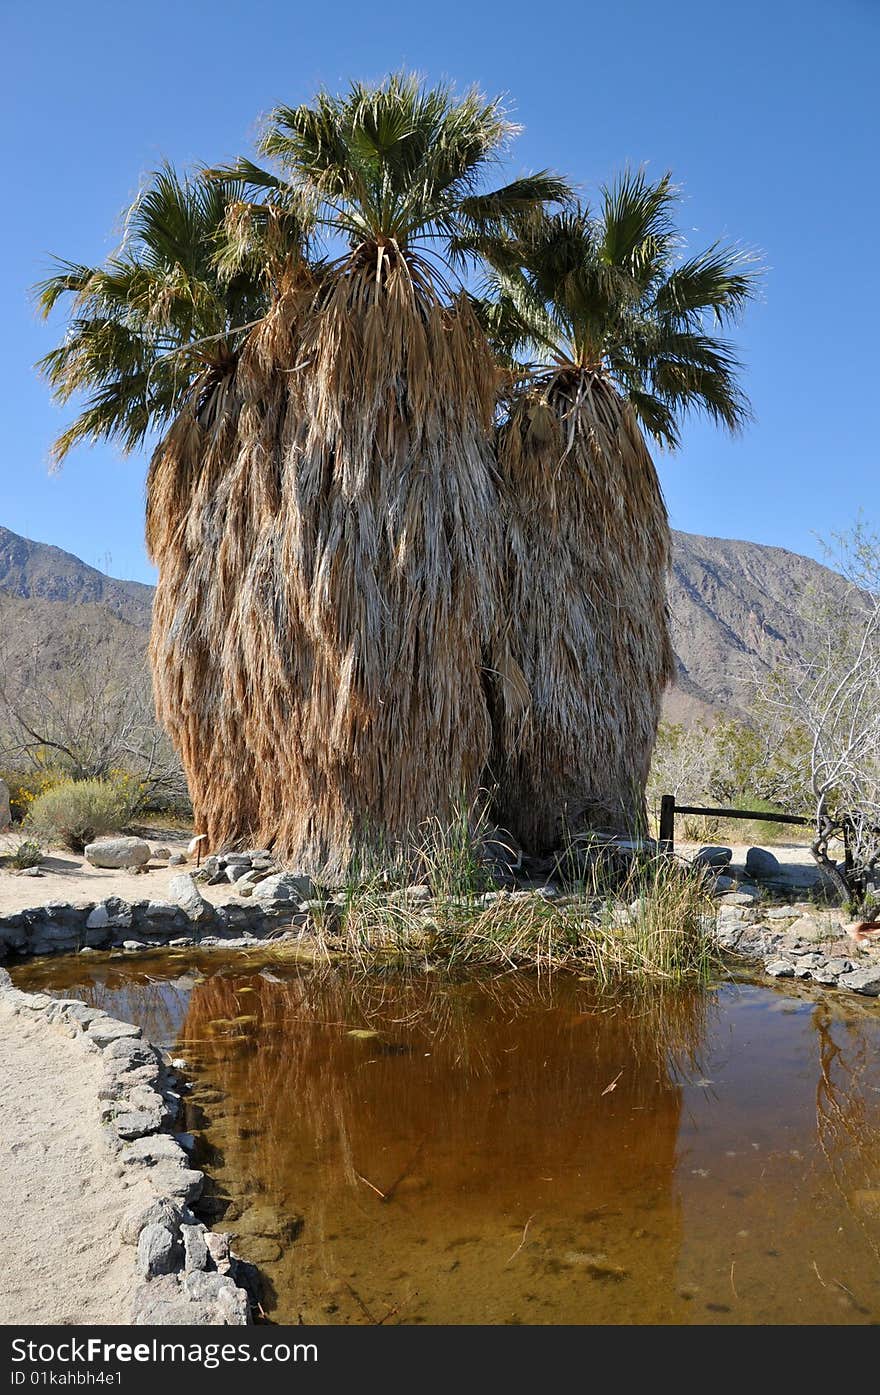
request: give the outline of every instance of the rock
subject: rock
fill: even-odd
[[[152,855],[155,859],[166,861],[171,857],[171,850],[163,846],[162,847],[153,848]]]
[[[748,887],[741,883],[738,891],[726,893],[719,898],[719,904],[724,907],[728,906],[743,907],[753,906],[760,898],[760,893],[757,887]]]
[[[195,1202],[201,1194],[204,1183],[204,1175],[200,1170],[178,1167],[172,1164],[155,1167],[150,1179],[158,1192],[185,1203]]]
[[[750,847],[747,853],[745,866],[746,874],[751,877],[759,879],[772,879],[778,877],[782,870],[779,861],[774,854],[762,848]]]
[[[117,897],[109,897],[94,908],[86,919],[86,928],[98,930],[108,928],[130,928],[132,924],[132,909],[130,904],[121,898]]]
[[[6,831],[11,825],[10,791],[6,782],[0,777],[0,833]]]
[[[142,1038],[142,1029],[134,1024],[119,1021],[108,1016],[99,1016],[89,1023],[87,1030],[89,1037],[101,1047],[107,1046],[112,1042],[123,1038],[138,1039]]]
[[[246,1293],[236,1285],[232,1278],[218,1273],[204,1273],[196,1270],[186,1275],[183,1286],[188,1295],[201,1305],[212,1307],[216,1315],[211,1319],[215,1325],[247,1325],[249,1313],[249,1306]]]
[[[149,1279],[174,1272],[178,1266],[180,1246],[172,1231],[160,1223],[150,1223],[143,1228],[137,1241],[137,1269],[143,1277]]]
[[[253,896],[256,901],[295,901],[298,905],[300,901],[316,899],[316,887],[310,877],[288,872],[284,872],[265,878],[255,885]]]
[[[17,871],[14,875],[26,877],[41,877],[45,875],[39,866],[32,866],[19,869]]]
[[[849,959],[841,957],[832,957],[827,959],[825,967],[827,972],[833,975],[838,976],[852,971],[854,967],[853,963]]]
[[[99,868],[118,869],[142,866],[149,861],[151,854],[150,846],[142,839],[134,837],[122,837],[111,839],[103,839],[86,845],[84,852],[86,860],[92,865]]]
[[[814,916],[801,916],[788,927],[787,934],[795,938],[809,942],[819,942],[826,938],[828,933]]]
[[[139,1139],[125,1146],[121,1154],[121,1160],[124,1166],[137,1166],[152,1167],[169,1164],[180,1171],[187,1170],[188,1160],[183,1150],[168,1134],[157,1134],[151,1137]],[[180,1193],[176,1189],[172,1194],[176,1196]]]
[[[179,908],[183,910],[190,919],[196,921],[213,918],[214,908],[199,892],[190,874],[184,873],[174,876],[170,881],[168,890],[171,898]]]
[[[184,1268],[187,1273],[197,1270],[204,1270],[208,1268],[210,1260],[209,1252],[205,1237],[206,1229],[204,1225],[182,1225],[181,1232],[184,1249]]]
[[[725,867],[731,862],[733,854],[732,849],[721,846],[708,845],[700,848],[693,859],[693,865],[698,866],[705,866],[718,869]]]
[[[121,1138],[125,1140],[131,1140],[146,1136],[160,1128],[163,1121],[164,1113],[161,1109],[128,1111],[114,1115],[112,1122],[114,1128]]]
[[[250,864],[247,862],[230,862],[225,869],[224,875],[226,880],[232,883],[238,882],[247,874],[250,869]]]
[[[782,959],[778,959],[768,962],[765,967],[765,970],[768,975],[776,978],[793,977],[795,972],[794,967],[789,961]]]
[[[185,855],[181,853],[173,853],[168,860],[169,866],[177,866],[187,864],[187,859]]]
[[[142,1284],[135,1295],[132,1310],[132,1324],[139,1325],[247,1326],[249,1318],[249,1303],[245,1291],[237,1286],[231,1277],[217,1273],[208,1274],[194,1270],[182,1280],[173,1275],[165,1275]]]
[[[155,901],[149,901],[146,906],[145,911],[146,917],[151,920],[156,919],[173,919],[176,914],[178,908],[174,905],[167,902]]]
[[[839,975],[838,985],[864,995],[874,997],[880,996],[880,963],[870,966]]]
[[[120,1236],[124,1243],[135,1244],[144,1228],[151,1225],[159,1225],[176,1234],[184,1214],[180,1206],[167,1197],[157,1197],[151,1201],[131,1207],[125,1214],[120,1225]]]
[[[204,1237],[207,1249],[216,1268],[221,1272],[227,1272],[231,1262],[230,1249],[230,1236],[226,1233],[206,1231]]]

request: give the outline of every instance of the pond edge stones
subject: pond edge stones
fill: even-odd
[[[236,1282],[240,1261],[229,1251],[228,1236],[209,1232],[188,1207],[201,1193],[205,1174],[191,1167],[186,1150],[171,1131],[179,1109],[178,1078],[165,1055],[144,1039],[140,1027],[116,1019],[81,1001],[15,989],[9,973],[0,967],[0,999],[11,1012],[30,1021],[38,1021],[70,1038],[74,1047],[101,1055],[103,1078],[95,1104],[101,1115],[104,1141],[121,1167],[134,1170],[147,1185],[147,1199],[138,1201],[117,1221],[120,1243],[135,1245],[138,1283],[132,1297],[132,1325],[247,1325],[251,1318],[249,1293]]]

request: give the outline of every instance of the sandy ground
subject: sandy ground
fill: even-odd
[[[0,1271],[0,1324],[49,1324],[130,1323],[130,1303],[136,1284],[134,1246],[122,1245],[116,1233],[117,1222],[135,1198],[135,1189],[124,1185],[101,1136],[96,1094],[102,1078],[100,1060],[42,1022],[29,1022],[0,1004],[0,1216],[2,1220],[2,1267]]]
[[[94,868],[81,857],[66,850],[52,850],[41,865],[41,877],[21,876],[7,866],[0,865],[0,915],[8,915],[23,909],[59,900],[78,906],[94,903],[115,895],[127,901],[168,899],[168,882],[178,873],[195,870],[195,857],[184,866],[177,865],[169,868],[166,862],[151,861],[148,872],[135,874],[129,871]],[[212,887],[200,885],[200,893],[216,905],[228,903],[246,905],[229,883]],[[183,853],[189,840],[186,836],[148,838],[149,846]],[[0,857],[14,849],[20,841],[19,835],[0,835]]]

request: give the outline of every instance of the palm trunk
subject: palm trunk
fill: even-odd
[[[508,560],[505,609],[510,616],[511,655],[522,671],[532,699],[524,716],[511,711],[502,691],[495,728],[496,818],[532,853],[557,849],[567,835],[591,828],[633,835],[644,828],[644,794],[663,692],[675,669],[666,608],[666,578],[670,557],[670,532],[655,469],[632,413],[609,384],[597,376],[575,371],[555,375],[542,394],[534,390],[516,400],[498,441]]]

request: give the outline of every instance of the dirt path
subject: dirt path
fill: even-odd
[[[97,1100],[101,1074],[100,1061],[42,1022],[29,1022],[0,1004],[0,1225],[2,1229],[2,1277],[0,1281],[0,1324],[48,1324],[129,1323],[131,1298],[136,1285],[133,1247],[119,1244],[116,1225],[134,1195],[115,1173],[112,1158],[101,1136]]]

